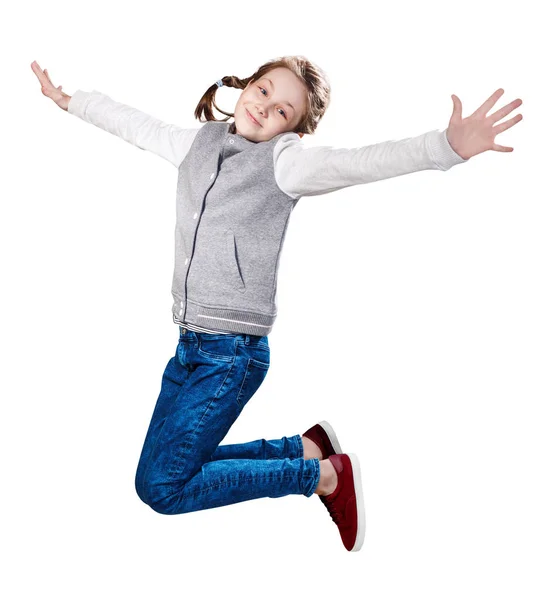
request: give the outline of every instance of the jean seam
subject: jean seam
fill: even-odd
[[[226,480],[223,480],[204,487],[199,490],[196,490],[182,496],[182,498],[195,498],[205,491],[210,490],[214,488],[221,488],[223,483],[229,484]],[[251,483],[259,478],[256,477],[247,477],[243,478],[238,478],[235,482]],[[285,474],[284,478],[285,477],[292,481],[298,477],[294,474]],[[261,476],[269,481],[275,481],[273,477]],[[230,488],[230,485],[225,486]]]

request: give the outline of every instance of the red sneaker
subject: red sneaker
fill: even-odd
[[[323,456],[322,460],[328,459],[331,454],[341,454],[342,451],[336,435],[331,425],[326,421],[321,421],[306,431],[303,435],[311,440],[318,445]]]
[[[345,548],[350,551],[359,551],[363,544],[365,533],[365,517],[360,465],[356,455],[352,454],[333,454],[329,458],[338,476],[338,483],[336,488],[331,494],[318,496],[326,507],[331,517],[338,527]]]

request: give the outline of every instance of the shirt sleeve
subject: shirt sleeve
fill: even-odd
[[[117,102],[110,97],[96,90],[89,92],[78,90],[72,96],[68,105],[68,112],[112,134],[117,136],[143,150],[149,151],[171,162],[174,166],[179,167],[190,148],[196,135],[200,128],[184,129],[172,124],[168,124],[130,106]]]
[[[325,194],[350,186],[378,181],[422,170],[432,169],[445,171],[456,165],[468,161],[454,151],[447,140],[446,131],[433,130],[414,137],[388,141],[356,148],[338,148],[329,146],[305,147],[296,133],[281,136],[274,149],[275,177],[278,185],[283,192],[295,199],[305,196]]]

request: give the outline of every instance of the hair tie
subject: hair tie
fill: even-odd
[[[222,79],[219,79],[216,83],[218,87],[222,87],[224,85],[222,81]]]

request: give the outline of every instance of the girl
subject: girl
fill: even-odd
[[[135,483],[139,498],[160,514],[180,514],[259,498],[317,494],[336,524],[346,550],[357,551],[362,547],[366,527],[360,467],[356,455],[343,453],[332,426],[323,420],[302,434],[274,440],[259,439],[243,444],[219,445],[246,404],[262,384],[271,363],[268,337],[278,312],[275,304],[278,264],[291,211],[301,197],[328,193],[339,189],[427,169],[447,170],[487,150],[507,152],[513,149],[495,144],[494,137],[520,121],[522,114],[494,125],[522,103],[519,98],[488,117],[487,113],[504,92],[499,88],[470,116],[462,120],[460,99],[453,95],[453,112],[447,129],[430,131],[416,137],[350,149],[304,148],[300,138],[315,131],[330,102],[330,86],[324,71],[302,56],[288,56],[269,61],[244,80],[230,75],[219,80],[204,93],[194,114],[205,125],[189,130],[165,123],[94,90],[66,95],[34,61],[31,66],[41,84],[41,91],[63,109],[173,163],[178,169],[172,321],[180,326],[176,353],[168,362],[138,464]],[[242,90],[233,114],[220,110],[215,103],[216,91],[224,85]],[[228,117],[221,121],[213,117],[213,107]],[[338,316],[348,308],[339,301]]]

